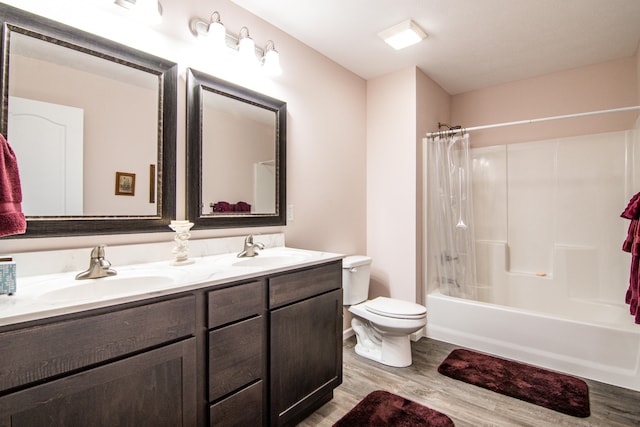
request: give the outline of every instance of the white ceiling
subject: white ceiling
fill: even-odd
[[[640,42],[640,0],[230,0],[366,79],[370,79],[415,65],[452,95],[493,85],[634,55]],[[410,17],[430,35],[421,43],[400,51],[394,50],[377,37],[377,33]]]

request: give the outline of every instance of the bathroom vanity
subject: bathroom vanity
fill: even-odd
[[[232,256],[209,257],[185,268],[186,275],[173,287],[149,290],[143,294],[114,300],[105,299],[94,306],[83,304],[61,308],[58,314],[50,307],[39,318],[31,312],[23,322],[4,322],[0,328],[0,426],[66,425],[243,426],[283,426],[295,424],[333,397],[333,389],[342,382],[342,288],[341,255],[329,254],[293,261],[285,257],[270,257],[267,250],[244,266]],[[30,290],[14,304],[29,304]],[[210,265],[213,274],[203,274]]]

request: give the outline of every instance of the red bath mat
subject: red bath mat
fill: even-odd
[[[410,427],[419,426],[450,427],[454,426],[453,421],[446,415],[402,397],[385,391],[378,390],[369,394],[350,411],[333,425],[333,427]]]
[[[438,370],[441,374],[512,397],[566,414],[578,417],[586,417],[590,416],[590,410],[588,386],[583,380],[564,374],[555,372],[529,365],[463,349],[456,349],[443,361]]]

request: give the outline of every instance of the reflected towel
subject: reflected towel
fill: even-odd
[[[239,212],[250,212],[251,210],[251,205],[245,202],[241,201],[239,201],[234,207],[234,211]]]
[[[624,211],[622,212],[621,217],[633,220],[634,219],[640,219],[640,193],[637,193],[632,197]]]
[[[232,212],[233,210],[233,205],[227,202],[223,201],[218,201],[220,202],[216,202],[213,206],[213,212]]]
[[[21,208],[22,196],[20,180],[17,161],[15,154],[2,134],[0,134],[0,218],[0,236],[5,236],[25,233],[26,229],[26,220]]]

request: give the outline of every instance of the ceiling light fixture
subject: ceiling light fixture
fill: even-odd
[[[227,32],[224,26],[220,20],[220,14],[215,10],[208,22],[199,18],[195,18],[190,21],[189,27],[193,35],[198,38],[209,38],[213,40],[216,46],[226,48],[231,52],[236,54],[238,58],[247,66],[251,68],[262,65],[262,71],[266,74],[273,76],[282,74],[279,59],[279,53],[275,48],[274,42],[271,40],[267,41],[264,49],[258,47],[250,36],[248,27],[243,26],[237,36]]]
[[[129,10],[142,20],[150,24],[159,24],[162,20],[162,6],[158,0],[114,0],[115,4],[120,6]]]
[[[397,50],[410,46],[419,42],[426,38],[427,36],[426,32],[411,20],[406,20],[390,28],[378,33],[378,36],[384,40],[388,44]]]

